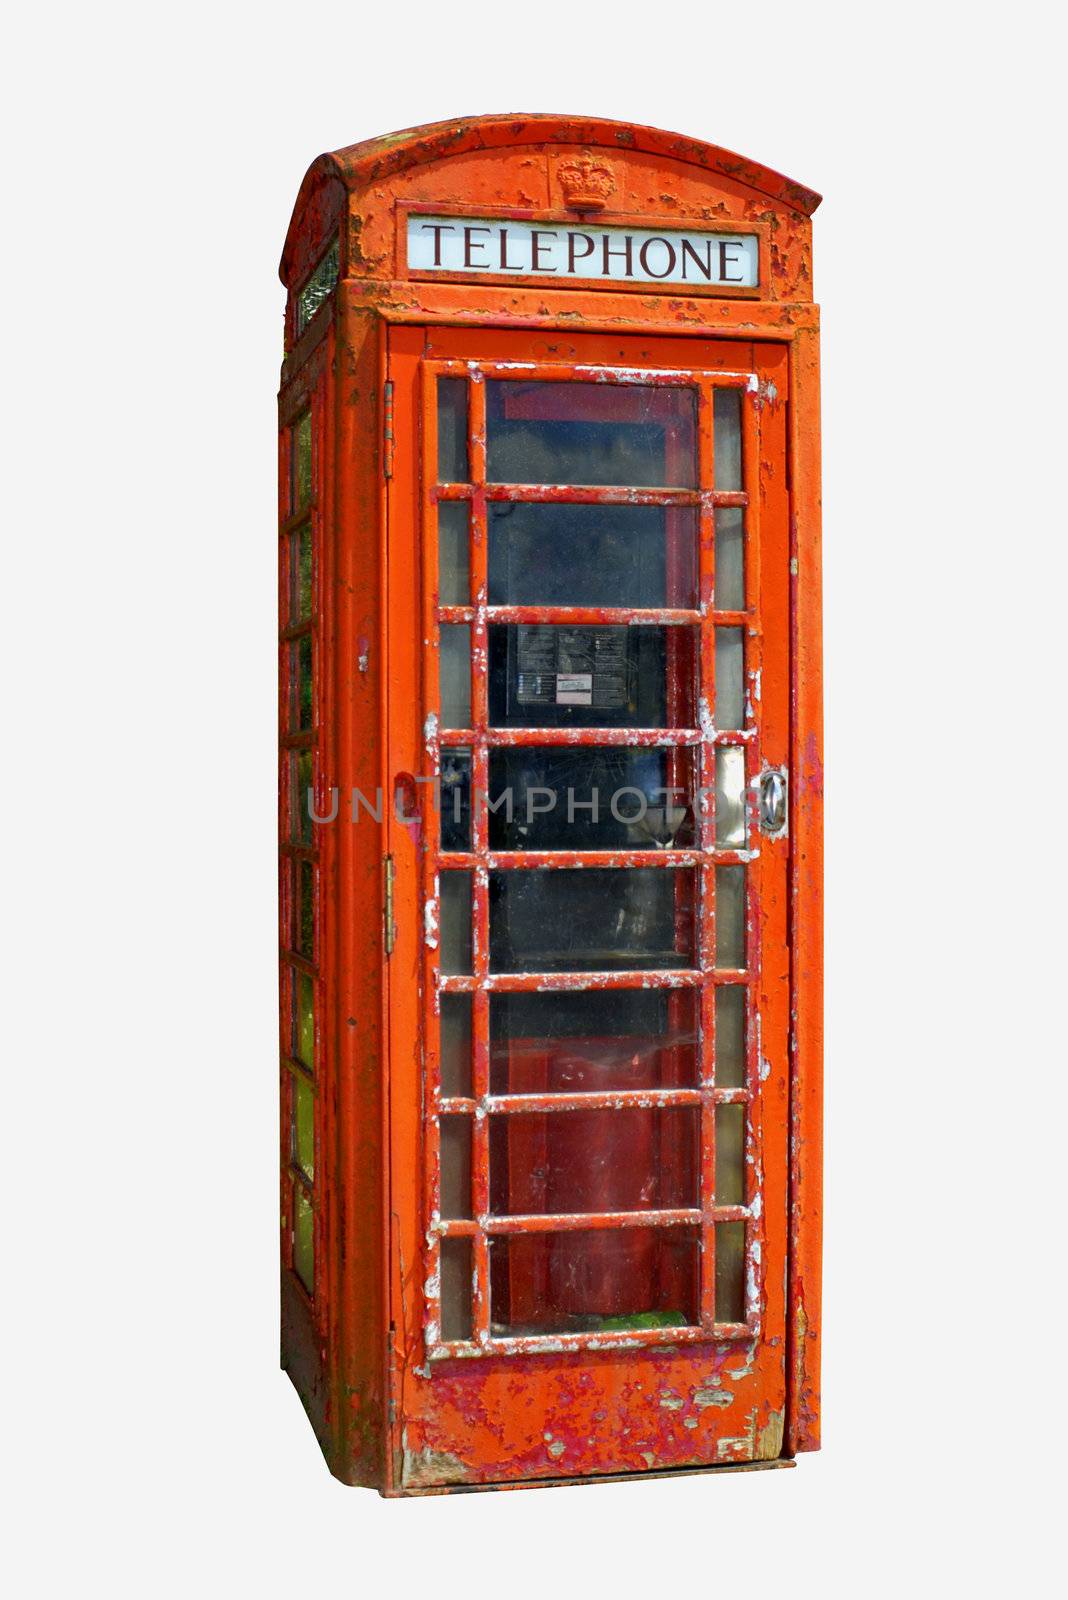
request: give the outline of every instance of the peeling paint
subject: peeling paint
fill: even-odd
[[[713,1407],[727,1408],[734,1403],[734,1394],[726,1389],[709,1387],[695,1390],[693,1396],[693,1403],[700,1408]]]
[[[785,1409],[771,1411],[766,1424],[760,1431],[757,1437],[756,1460],[776,1460],[782,1452],[785,1416]]]
[[[433,1487],[442,1484],[467,1482],[471,1473],[465,1463],[449,1452],[425,1447],[413,1453],[405,1444],[402,1451],[402,1482],[405,1488]]]

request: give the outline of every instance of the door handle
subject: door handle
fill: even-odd
[[[760,775],[759,784],[759,824],[761,832],[770,838],[779,838],[786,832],[788,817],[788,771],[786,767],[764,768]]]

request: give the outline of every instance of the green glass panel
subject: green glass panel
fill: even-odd
[[[294,1005],[292,1046],[295,1057],[311,1070],[314,1070],[315,1062],[314,1046],[315,1042],[314,981],[304,973],[293,970],[294,990]]]
[[[746,895],[745,866],[722,866],[715,869],[716,959],[716,967],[742,970],[746,963],[746,934],[745,923]]]
[[[465,379],[442,378],[438,380],[438,482],[466,483],[468,474],[467,417],[467,383]]]
[[[440,961],[442,974],[469,974],[472,970],[472,873],[467,870],[442,872],[440,879]]]
[[[439,602],[443,605],[466,605],[470,603],[469,551],[469,503],[465,501],[447,501],[439,503],[438,514],[439,538]]]
[[[715,1186],[716,1205],[745,1205],[745,1176],[744,1153],[746,1106],[734,1104],[716,1106],[715,1121],[716,1153]]]
[[[314,788],[314,757],[310,749],[290,753],[292,793],[290,815],[290,836],[291,842],[309,846],[313,843],[313,826],[309,806],[309,792]]]
[[[440,996],[440,1040],[441,1092],[448,1096],[469,1096],[472,1092],[472,999],[470,994],[446,994]]]
[[[716,629],[715,648],[715,706],[714,719],[716,727],[723,730],[739,730],[745,727],[744,649],[743,630],[738,627],[721,627]]]
[[[310,525],[306,523],[293,534],[291,542],[291,579],[292,585],[290,621],[308,621],[312,614],[312,537]]]
[[[298,1074],[292,1074],[292,1105],[291,1150],[292,1158],[311,1182],[314,1178],[314,1094],[308,1081]]]
[[[715,998],[715,1081],[718,1088],[743,1088],[746,1080],[745,1045],[746,1015],[746,989],[740,985],[717,986]]]
[[[440,1210],[443,1218],[471,1218],[471,1173],[472,1119],[467,1116],[448,1115],[440,1118]]]
[[[294,1191],[293,1265],[298,1276],[310,1295],[314,1290],[314,1215],[309,1197],[301,1184],[295,1183]]]
[[[312,641],[310,635],[304,635],[290,645],[291,698],[291,727],[299,731],[310,730],[313,725],[313,664]]]
[[[294,947],[299,955],[310,961],[315,960],[315,918],[314,865],[308,861],[302,860],[294,864]]]
[[[715,511],[715,602],[717,610],[745,610],[744,557],[744,514],[741,508],[720,508]]]
[[[715,1225],[715,1320],[720,1323],[739,1323],[745,1321],[745,1224],[741,1222],[728,1222]]]
[[[310,413],[305,412],[293,426],[291,442],[291,511],[297,511],[304,507],[311,499],[312,473],[312,434]]]
[[[742,465],[742,424],[741,413],[742,393],[738,388],[716,389],[714,400],[714,468],[716,489],[726,491],[739,491],[743,488]]]
[[[466,1238],[444,1238],[441,1243],[441,1337],[446,1340],[470,1339],[472,1333],[473,1317],[473,1279],[471,1241]]]
[[[470,627],[466,624],[442,625],[439,660],[440,702],[440,727],[451,729],[469,727],[471,719],[471,650]]]

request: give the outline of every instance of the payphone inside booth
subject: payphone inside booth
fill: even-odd
[[[337,1476],[395,1494],[789,1462],[818,1443],[820,1139],[820,758],[817,316],[811,300],[811,191],[716,148],[650,129],[567,118],[521,116],[434,126],[320,157],[302,185],[282,262],[289,295],[281,401],[281,949],[283,1358]]]

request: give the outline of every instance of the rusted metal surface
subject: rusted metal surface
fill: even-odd
[[[337,1476],[399,1494],[775,1461],[818,1446],[820,1183],[820,768],[817,316],[810,299],[812,192],[716,148],[652,130],[596,121],[524,117],[482,119],[390,136],[317,160],[302,185],[282,262],[290,293],[282,397],[282,480],[289,482],[288,425],[310,401],[316,421],[314,727],[283,731],[284,749],[313,749],[319,813],[332,790],[394,793],[396,774],[439,778],[442,750],[470,748],[472,792],[488,794],[491,749],[575,746],[694,750],[700,791],[694,844],[675,850],[492,850],[486,807],[473,807],[471,848],[440,854],[430,785],[394,814],[315,829],[315,960],[292,949],[291,802],[283,783],[283,1005],[293,970],[316,982],[314,1295],[293,1273],[289,1081],[296,1067],[283,1064],[283,1355]],[[576,149],[594,151],[607,198],[598,220],[760,229],[763,283],[749,299],[635,285],[414,278],[405,271],[403,218],[412,206],[445,214],[564,218]],[[437,713],[437,628],[467,624],[475,663],[487,663],[491,625],[641,623],[696,631],[702,697],[693,726],[493,728],[486,671],[473,672],[470,728],[441,730]],[[694,388],[700,401],[698,488],[652,489],[490,483],[486,475],[486,378]],[[488,507],[499,501],[692,508],[698,524],[698,593],[693,607],[497,606],[488,604]],[[690,1107],[700,1120],[700,1204],[656,1210],[493,1215],[489,1179],[490,1118],[549,1112]],[[572,1095],[491,1094],[490,995],[632,989],[695,992],[705,1049],[695,1085]],[[638,971],[490,972],[489,877],[500,870],[669,868],[697,874],[698,908],[694,965]],[[490,1241],[674,1226],[698,1230],[703,1266],[697,1324],[552,1335],[503,1334],[490,1327]],[[788,838],[725,851],[714,839],[715,750],[741,747],[749,786],[768,763],[792,768]],[[463,376],[469,383],[467,482],[435,484],[436,376]],[[467,976],[438,971],[437,903],[442,872],[471,873],[473,965]],[[747,727],[718,731],[711,715],[715,625],[746,629]],[[743,1089],[717,1087],[710,1074],[717,987],[733,981],[746,991],[748,1059]],[[745,864],[750,879],[744,969],[716,968],[713,878],[717,867]],[[469,502],[471,604],[437,604],[437,505]],[[715,508],[746,509],[746,610],[715,610],[713,582]],[[440,995],[472,996],[471,1095],[443,1095],[437,1051]],[[439,1113],[471,1118],[471,1218],[440,1216]],[[713,487],[711,398],[717,386],[742,391],[745,477],[741,491]],[[440,1337],[440,1240],[469,1241],[474,1275],[470,1340]],[[746,1320],[717,1323],[713,1288],[717,1224],[745,1224]],[[716,1204],[715,1109],[746,1106],[746,1205]],[[342,281],[295,341],[295,295],[339,234]],[[387,959],[381,914],[386,856],[393,862],[396,942]],[[282,703],[289,704],[288,649],[302,632],[283,611]],[[284,541],[307,517],[283,501],[278,514]]]

